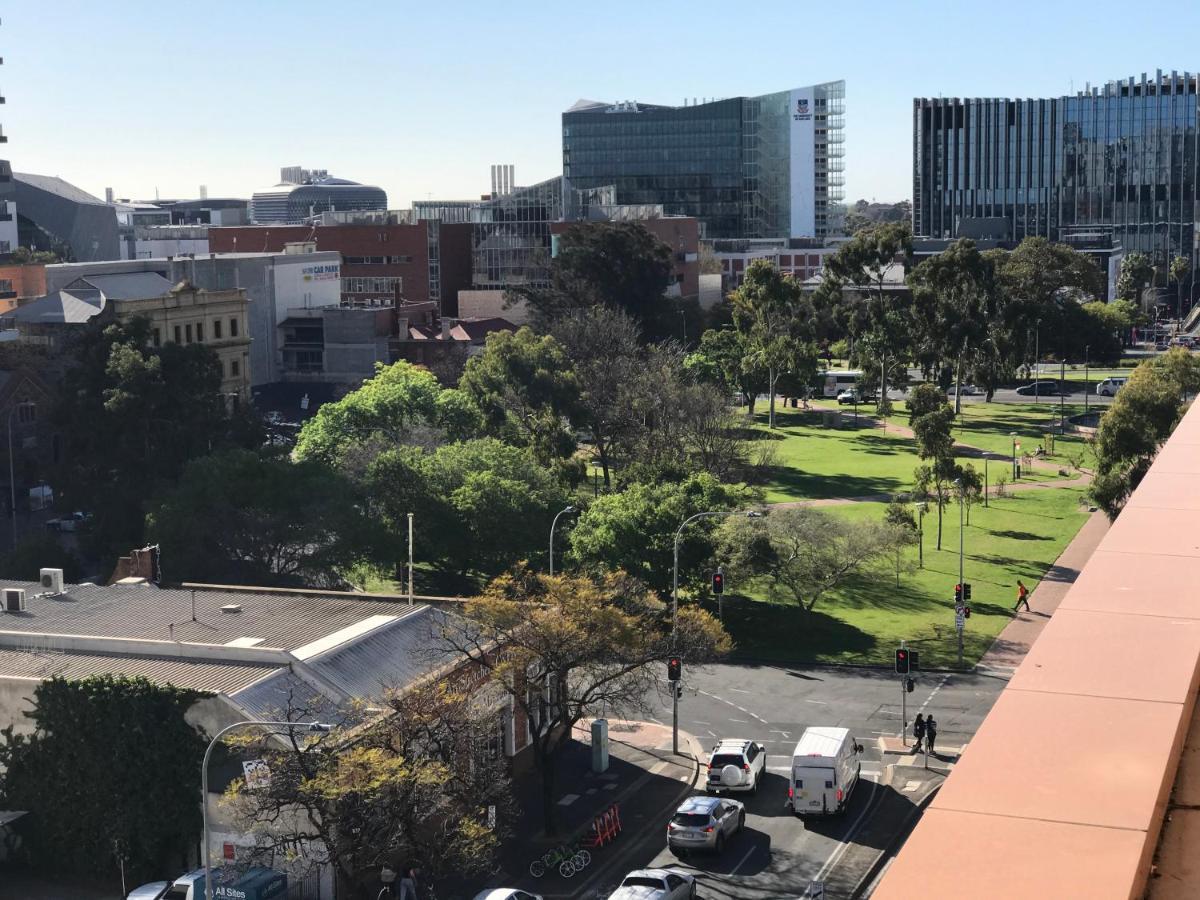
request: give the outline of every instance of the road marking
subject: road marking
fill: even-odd
[[[920,714],[923,713],[925,709],[950,678],[952,673],[948,673],[942,677],[942,679],[929,695],[916,713]]]
[[[871,795],[863,809],[848,830],[844,838],[830,855],[813,880],[818,881],[824,880],[827,875],[835,868],[842,855],[844,855],[863,820],[871,809],[879,783],[872,779],[868,779],[872,785]]]
[[[729,721],[740,724],[750,724],[745,720],[735,719],[731,718]]]
[[[790,767],[786,766],[767,766],[767,771],[787,774],[791,772]]]
[[[776,729],[770,729],[770,733],[777,733],[783,735],[784,739],[790,739],[790,733],[787,731]]]
[[[822,705],[828,705],[828,703],[824,701],[806,699],[805,702],[808,703]]]
[[[581,796],[578,794],[567,794],[558,801],[557,805],[567,806],[571,804]]]
[[[649,770],[649,774],[654,775],[658,774],[671,764],[667,761],[663,761],[658,763]]]
[[[712,723],[710,722],[698,720],[692,720],[693,724],[704,725],[709,725]]]
[[[747,694],[753,693],[750,691],[744,690],[731,688],[730,691]]]
[[[713,731],[709,730],[707,732],[710,737],[716,738],[716,734]]]
[[[735,867],[731,870],[730,874],[735,875],[738,871],[746,862],[754,852],[756,848],[751,846],[746,853]]]

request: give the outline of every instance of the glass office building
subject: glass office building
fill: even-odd
[[[625,101],[613,104],[581,100],[562,115],[564,189],[584,190],[612,186],[618,205],[661,205],[665,214],[699,218],[703,236],[710,239],[824,237],[830,229],[830,206],[843,200],[844,114],[845,82],[838,81],[756,97],[741,97],[673,107]]]
[[[1195,272],[1198,205],[1198,75],[1160,71],[1151,77],[1129,78],[1079,92],[1074,96],[1043,99],[915,99],[913,113],[913,224],[916,235],[953,239],[966,219],[990,219],[1003,223],[1014,241],[1036,234],[1056,241],[1104,234],[1125,251],[1145,251],[1160,268],[1178,254],[1190,259]]]

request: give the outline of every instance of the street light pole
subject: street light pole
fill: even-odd
[[[414,513],[407,513],[408,529],[408,601],[410,605],[414,603],[413,578],[413,531]]]
[[[1065,353],[1060,361],[1060,384],[1059,388],[1060,394],[1060,436],[1065,434]]]
[[[555,515],[550,531],[549,550],[549,575],[553,577],[554,571],[553,563],[554,557],[554,537],[556,524],[561,515],[575,512],[575,506],[569,505]]]
[[[673,551],[672,621],[671,642],[674,650],[677,633],[679,554],[679,546],[682,533],[686,526],[692,522],[707,517],[720,517],[738,514],[741,511],[706,511],[694,514],[683,521],[675,533]],[[679,692],[677,684],[672,691],[673,713],[673,754],[678,755],[678,708]],[[744,513],[747,517],[760,517],[762,513],[755,511],[748,511]]]
[[[1034,370],[1035,404],[1040,402],[1039,388],[1040,364],[1040,319],[1036,320],[1035,335],[1035,351]]]
[[[1085,345],[1085,388],[1084,392],[1085,398],[1085,417],[1087,416],[1089,403],[1089,373],[1090,351],[1090,345]]]
[[[963,595],[962,602],[965,607],[966,601],[965,597],[966,591],[964,576],[964,502],[962,482],[960,478],[955,482],[958,486],[960,513],[960,541],[959,564],[959,577],[958,582]],[[958,629],[958,664],[961,669],[963,663],[963,629]]]
[[[1016,432],[1010,432],[1010,434],[1012,445],[1012,479],[1014,482],[1018,479],[1016,456]]]
[[[927,503],[923,501],[917,504],[918,516],[919,552],[919,568],[923,568],[923,517],[927,508]]]
[[[329,732],[332,726],[320,722],[307,723],[263,720],[244,720],[229,725],[217,732],[206,749],[202,764],[202,807],[204,871],[204,900],[214,900],[211,881],[211,856],[208,807],[209,802],[208,779],[208,771],[211,754],[216,745],[225,734],[239,728],[252,726],[276,729],[283,729],[287,732],[302,728],[314,733]]]

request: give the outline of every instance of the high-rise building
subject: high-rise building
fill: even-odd
[[[831,205],[843,200],[845,81],[837,81],[754,97],[740,97],[671,107],[629,101],[609,103],[581,100],[562,114],[562,136],[564,189],[583,190],[613,186],[617,205],[660,205],[665,214],[697,217],[707,239],[825,237],[831,230]]]
[[[1036,234],[1056,241],[1087,242],[1101,237],[1124,250],[1146,252],[1164,272],[1171,258],[1181,255],[1196,263],[1197,218],[1200,214],[1200,133],[1197,126],[1200,83],[1198,74],[1160,71],[1081,90],[1077,95],[1043,99],[953,98],[917,98],[913,105],[913,227],[917,235],[946,239],[970,232],[981,220],[1001,227],[1012,241]]]

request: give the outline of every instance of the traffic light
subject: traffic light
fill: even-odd
[[[910,670],[910,663],[909,650],[902,648],[898,648],[895,653],[895,671],[899,674],[908,674]]]
[[[915,650],[909,650],[909,672],[919,672],[919,651]]]
[[[970,583],[963,583],[963,601],[970,601],[972,596],[972,587]]]
[[[673,656],[668,659],[668,680],[674,682],[678,682],[681,678],[682,661],[681,657]]]
[[[676,683],[675,688],[675,699],[683,699],[683,689],[681,684]]]
[[[955,600],[955,604],[958,605],[962,603],[963,597],[963,584],[956,584],[954,590]]]
[[[712,592],[719,595],[723,593],[724,584],[723,581],[724,577],[722,572],[719,570],[712,574]]]
[[[912,693],[914,691],[915,683],[912,677],[905,679],[905,688],[908,693]]]

